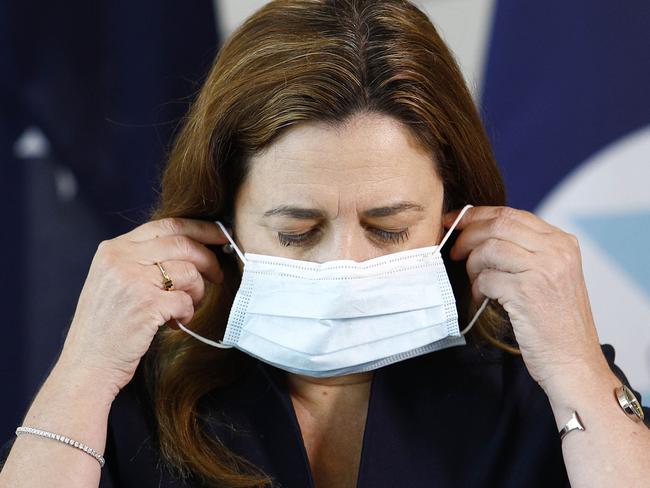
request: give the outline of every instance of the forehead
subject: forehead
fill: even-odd
[[[322,123],[305,123],[291,129],[262,152],[252,157],[250,172],[241,193],[258,204],[284,203],[285,199],[299,199],[301,203],[312,203],[321,206],[341,204],[341,199],[360,205],[371,204],[375,200],[397,199],[420,194],[424,197],[432,192],[439,193],[439,182],[435,169],[435,161],[433,155],[418,144],[406,126],[391,117],[374,114],[362,114],[349,119],[346,123],[333,126]]]

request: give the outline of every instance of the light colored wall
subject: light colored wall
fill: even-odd
[[[427,13],[437,27],[440,33],[455,54],[472,92],[478,97],[492,16],[496,0],[413,0],[426,13]],[[228,35],[247,17],[267,2],[266,0],[215,0],[218,12],[219,23],[223,33]]]

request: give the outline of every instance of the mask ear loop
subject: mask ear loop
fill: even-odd
[[[464,207],[456,218],[446,234],[443,238],[438,248],[442,248],[447,241],[453,231],[462,218],[469,208],[473,208],[473,205],[469,204]],[[489,298],[485,298],[481,305],[469,323],[461,332],[462,336],[466,335],[472,328],[475,324],[480,316],[487,306],[490,299]]]
[[[468,203],[461,211],[452,224],[439,245],[439,248],[442,248],[449,238],[464,215],[469,209],[474,206]]]
[[[490,299],[489,298],[485,298],[481,305],[468,325],[461,331],[461,335],[465,335],[470,331],[477,321],[483,311],[484,311],[488,304]]]
[[[176,319],[174,319],[181,330],[203,343],[216,348],[225,349],[233,348],[233,346],[223,344],[221,341],[214,341],[206,338],[196,333],[189,329]],[[244,256],[232,238],[229,234],[226,229],[220,221],[214,221],[219,226],[223,233],[229,241],[235,251],[244,264],[247,262]]]
[[[220,340],[219,342],[208,339],[194,332],[187,328],[181,323],[176,319],[174,319],[181,330],[203,343],[213,347],[224,349],[228,349],[234,346],[225,345]]]
[[[247,261],[243,254],[227,231],[223,224],[219,221],[215,221],[215,222],[220,228],[223,233],[229,241],[233,248],[244,265],[248,262]]]

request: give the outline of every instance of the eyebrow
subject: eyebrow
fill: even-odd
[[[324,213],[321,210],[312,208],[305,208],[287,205],[282,205],[269,210],[264,213],[264,217],[277,216],[282,216],[297,219],[319,219],[324,217]],[[406,211],[414,211],[421,212],[425,209],[420,205],[413,202],[403,201],[392,205],[373,208],[362,212],[362,215],[367,218],[375,218],[391,216]]]

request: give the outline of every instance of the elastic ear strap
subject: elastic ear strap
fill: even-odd
[[[468,209],[473,207],[473,205],[469,204],[464,207],[456,218],[451,226],[448,231],[443,238],[439,246],[440,250],[442,248],[455,229],[458,224]],[[461,335],[466,335],[472,328],[478,320],[478,319],[487,306],[489,302],[490,298],[485,298],[483,302],[467,326],[461,331]]]
[[[227,231],[223,224],[219,221],[215,221],[215,222],[220,228],[233,247],[242,262],[242,263],[246,264],[246,260],[243,254],[238,247],[235,242]]]
[[[473,205],[469,204],[468,203],[461,211],[443,238],[440,244],[439,243],[439,248],[442,248],[455,229],[457,225],[460,221],[468,209],[473,207]]]
[[[219,348],[224,349],[232,348],[232,346],[225,345],[220,342],[217,342],[206,338],[194,332],[187,328],[175,318],[175,320],[180,329],[196,339],[210,346]]]
[[[470,322],[461,332],[461,335],[466,335],[471,329],[474,326],[482,312],[484,311],[487,306],[490,299],[489,298],[485,298],[482,304],[479,308]]]

